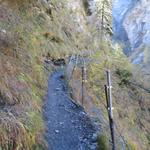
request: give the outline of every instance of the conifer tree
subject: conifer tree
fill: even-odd
[[[97,16],[100,20],[100,24],[99,28],[101,37],[103,37],[103,35],[107,34],[111,35],[113,34],[112,27],[112,1],[110,0],[100,0],[96,1],[96,14]]]

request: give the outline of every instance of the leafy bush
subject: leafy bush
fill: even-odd
[[[150,134],[147,134],[147,137],[149,145],[150,145]]]
[[[124,86],[125,84],[125,86],[130,85],[130,81],[132,76],[132,73],[130,71],[126,70],[117,69],[116,74],[119,76],[120,80],[119,84],[120,86]]]

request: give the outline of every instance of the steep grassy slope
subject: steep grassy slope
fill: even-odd
[[[32,3],[24,3],[17,1],[6,1],[1,3],[0,9],[1,19],[0,17],[1,22],[0,26],[1,30],[0,33],[1,43],[0,66],[0,97],[1,101],[0,122],[0,144],[1,149],[31,149],[37,145],[38,143],[40,148],[43,144],[42,139],[40,135],[44,128],[41,111],[42,105],[42,97],[45,92],[46,84],[46,77],[44,74],[44,70],[42,54],[45,54],[46,49],[42,48],[42,44],[46,45],[46,41],[42,35],[43,27],[46,29],[44,22],[44,20],[40,19],[39,15],[32,11]]]
[[[113,99],[114,115],[116,134],[117,149],[122,149],[124,146],[126,149],[147,150],[149,146],[149,107],[150,103],[149,102],[150,94],[148,91],[148,86],[145,81],[147,81],[150,79],[142,75],[141,72],[129,63],[126,57],[117,47],[113,48],[108,46],[110,44],[106,43],[106,45],[101,45],[100,47],[101,51],[97,51],[95,54],[91,55],[91,63],[86,63],[87,75],[86,73],[87,78],[87,82],[85,83],[84,94],[84,107],[88,113],[95,117],[100,121],[102,132],[100,136],[100,142],[101,144],[106,141],[105,146],[110,148],[109,142],[110,136],[106,105],[104,85],[107,83],[106,78],[106,70],[110,69],[112,73]],[[82,78],[81,64],[79,63],[76,68],[71,79],[70,84],[72,91],[73,98],[77,100],[82,105]]]
[[[77,26],[72,17],[68,8],[65,0],[60,2],[55,0],[48,2],[41,0],[37,1],[31,0],[12,0],[14,1],[6,0],[1,0],[0,3],[0,149],[5,150],[18,149],[43,149],[46,145],[41,134],[44,130],[44,126],[42,116],[43,97],[46,91],[47,74],[44,68],[44,60],[46,57],[53,58],[63,57],[71,52],[77,50],[77,45],[76,41],[78,33]]]
[[[88,24],[89,29],[90,31],[91,37],[87,44],[90,48],[89,47],[88,51],[84,51],[84,57],[86,64],[87,74],[87,78],[88,82],[85,83],[84,100],[84,106],[87,111],[91,114],[98,117],[98,119],[101,122],[104,133],[101,137],[105,137],[105,134],[110,135],[108,122],[106,107],[104,86],[106,83],[106,70],[110,69],[112,73],[113,94],[114,116],[115,120],[117,127],[116,126],[117,138],[117,148],[120,149],[124,147],[127,149],[141,149],[145,150],[149,148],[149,117],[150,113],[149,108],[150,103],[149,101],[150,97],[149,88],[149,69],[145,70],[143,66],[137,66],[130,64],[126,56],[122,53],[122,49],[118,45],[111,42],[107,36],[107,30],[102,32],[106,34],[102,36],[101,28],[95,32],[95,28],[98,29],[98,25],[94,21],[98,19],[100,20],[103,17],[92,16],[93,22]],[[79,62],[73,74],[72,80],[70,81],[70,85],[72,89],[72,94],[74,98],[81,104],[82,100],[82,88],[81,90],[82,82],[82,75],[81,68],[83,65]],[[107,142],[110,137],[107,135]],[[99,23],[101,24],[101,20]]]

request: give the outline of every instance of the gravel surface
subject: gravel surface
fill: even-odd
[[[67,88],[66,83],[64,79],[64,75],[62,70],[61,70],[54,72],[51,76],[49,80],[48,87],[48,93],[44,108],[44,116],[46,123],[47,127],[47,131],[45,136],[48,142],[48,150],[96,150],[97,145],[96,140],[96,130],[87,114],[86,114],[82,108],[77,106],[73,103],[71,101],[67,95]]]

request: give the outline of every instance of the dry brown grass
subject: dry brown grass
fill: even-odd
[[[2,0],[0,3],[0,119],[0,149],[7,150],[43,150],[46,145],[44,141],[43,134],[45,128],[42,117],[43,94],[45,94],[47,82],[47,73],[44,68],[44,58],[49,52],[51,57],[56,59],[60,57],[63,57],[71,52],[76,50],[75,43],[72,39],[69,39],[64,30],[64,28],[72,29],[70,35],[74,33],[74,37],[78,34],[74,28],[73,21],[71,23],[70,12],[64,7],[57,7],[62,3],[66,3],[63,1],[60,2],[55,0],[50,1],[53,5],[52,9],[53,17],[52,21],[50,14],[46,13],[49,8],[42,3],[43,1],[17,0]]]
[[[99,51],[94,55],[93,54],[92,59],[97,60],[93,62],[89,65],[87,65],[87,71],[88,81],[85,87],[85,92],[84,107],[89,113],[94,112],[94,116],[97,116],[102,123],[101,127],[105,133],[106,131],[109,136],[109,129],[107,116],[105,95],[104,86],[106,83],[106,68],[111,68],[112,75],[113,95],[114,119],[117,125],[117,133],[118,135],[118,131],[122,134],[127,142],[128,147],[139,150],[141,149],[146,150],[149,146],[149,140],[148,136],[149,132],[149,104],[150,94],[142,89],[129,83],[130,82],[138,83],[146,86],[148,84],[143,82],[144,79],[140,72],[135,71],[128,61],[124,55],[117,53],[111,54],[110,48],[106,48]],[[70,84],[73,94],[74,98],[81,103],[81,68],[77,68],[70,82]],[[120,136],[117,135],[117,142],[120,141]],[[103,114],[102,118],[102,114],[97,111],[99,108]],[[118,142],[117,149],[122,144]],[[119,76],[115,71],[120,70]],[[105,121],[101,121],[103,117]],[[107,55],[108,59],[105,59]]]
[[[1,23],[0,30],[0,149],[5,150],[19,150],[23,149],[27,150],[36,149],[36,147],[41,147],[42,150],[45,144],[42,139],[42,134],[41,134],[44,130],[44,126],[41,114],[42,106],[42,97],[44,93],[45,87],[46,79],[44,75],[43,63],[41,60],[41,54],[35,59],[33,59],[35,53],[32,53],[32,49],[28,50],[23,41],[25,37],[23,34],[22,30],[24,27],[22,26],[23,18],[16,13],[20,10],[13,11],[9,6],[13,3],[17,4],[16,8],[19,2],[15,1],[5,1],[1,7],[0,5],[0,19]],[[32,41],[28,40],[28,44],[32,45]],[[29,36],[30,34],[25,35]]]
[[[10,149],[25,149],[27,150],[31,148],[29,147],[33,141],[31,141],[30,137],[27,132],[24,125],[19,121],[15,118],[11,112],[7,113],[5,113],[1,114],[0,125],[0,140],[1,148],[5,150]]]

